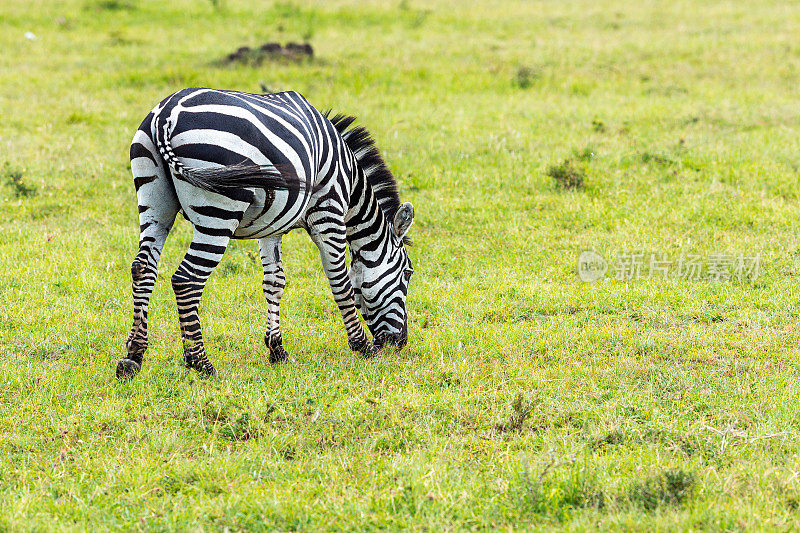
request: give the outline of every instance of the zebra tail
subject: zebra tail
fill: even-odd
[[[249,163],[240,163],[235,165],[212,168],[188,168],[176,161],[177,165],[170,165],[179,176],[189,183],[201,189],[217,193],[223,193],[229,190],[247,188],[257,188],[273,190],[301,191],[306,184],[301,181],[294,171],[286,168],[279,169],[269,165],[260,165]]]

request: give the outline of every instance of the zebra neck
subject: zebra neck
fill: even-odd
[[[359,255],[363,257],[364,253],[375,252],[380,252],[382,248],[381,244],[390,241],[390,227],[380,206],[369,184],[365,182],[361,187],[354,188],[354,193],[351,197],[350,207],[346,219],[348,244],[353,255]]]

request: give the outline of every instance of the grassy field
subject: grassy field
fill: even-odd
[[[798,332],[800,164],[800,11],[791,1],[559,2],[295,2],[95,0],[4,0],[0,13],[0,490],[0,531],[93,530],[467,530],[472,529],[787,530],[800,528],[800,378]],[[260,83],[272,90],[300,90],[315,106],[354,114],[371,130],[400,183],[401,198],[416,205],[408,347],[367,362],[351,351],[313,244],[300,232],[283,239],[287,288],[280,315],[290,363],[270,368],[262,340],[267,319],[255,242],[234,242],[205,290],[202,313],[207,350],[222,379],[214,383],[184,369],[176,308],[168,280],[189,244],[190,227],[180,220],[167,243],[150,312],[150,346],[141,375],[123,384],[113,378],[131,320],[130,269],[138,238],[135,194],[128,164],[128,145],[136,126],[158,100],[183,86],[205,86],[259,92]],[[577,277],[577,256],[590,248],[607,258],[634,252],[711,257],[714,253],[761,255],[760,276],[721,282],[663,277],[583,283]],[[311,42],[314,60],[227,64],[221,59],[238,48],[269,42]],[[564,189],[551,177],[563,171],[583,179],[583,187]]]

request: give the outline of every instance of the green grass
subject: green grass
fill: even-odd
[[[800,528],[800,371],[798,357],[800,106],[800,13],[791,1],[561,2],[294,2],[95,0],[44,2],[5,0],[0,17],[0,482],[0,530],[462,530],[471,529],[788,530]],[[209,354],[223,378],[216,384],[182,368],[176,308],[168,280],[190,242],[189,225],[180,221],[167,243],[150,315],[150,346],[141,375],[125,384],[113,378],[131,322],[130,269],[138,237],[136,202],[126,154],[134,129],[158,100],[181,87],[198,85],[257,92],[261,83],[273,90],[298,89],[317,107],[355,114],[372,131],[400,182],[401,196],[416,205],[409,347],[367,362],[351,352],[313,245],[305,234],[290,234],[284,241],[287,288],[280,315],[290,363],[270,368],[262,341],[266,315],[254,242],[234,242],[206,288],[201,315]],[[669,254],[762,253],[759,279],[719,283],[668,278],[582,283],[576,275],[576,256],[587,248],[606,256],[637,251]],[[221,66],[219,60],[244,45],[307,40],[315,47],[313,61]],[[565,190],[551,175],[567,160],[582,172],[583,187]]]

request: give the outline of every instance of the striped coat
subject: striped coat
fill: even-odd
[[[406,248],[405,235],[413,220],[413,205],[400,203],[395,182],[366,129],[352,126],[354,118],[320,112],[297,92],[257,95],[238,92],[196,88],[182,90],[161,101],[139,126],[131,146],[131,166],[138,199],[140,226],[139,250],[132,264],[134,321],[127,343],[127,354],[117,365],[117,375],[122,378],[138,373],[147,347],[147,312],[161,250],[179,211],[193,226],[192,244],[171,280],[178,306],[186,365],[216,377],[216,370],[206,355],[197,309],[206,281],[220,261],[230,239],[257,239],[264,271],[263,286],[268,305],[266,340],[272,364],[286,359],[279,323],[279,304],[285,285],[281,256],[281,236],[294,228],[305,228],[319,249],[323,267],[343,318],[351,349],[370,355],[387,342],[403,346],[407,339],[406,293],[413,269]],[[374,338],[370,343],[359,319],[359,310]],[[350,266],[345,260],[348,248],[351,256]]]

